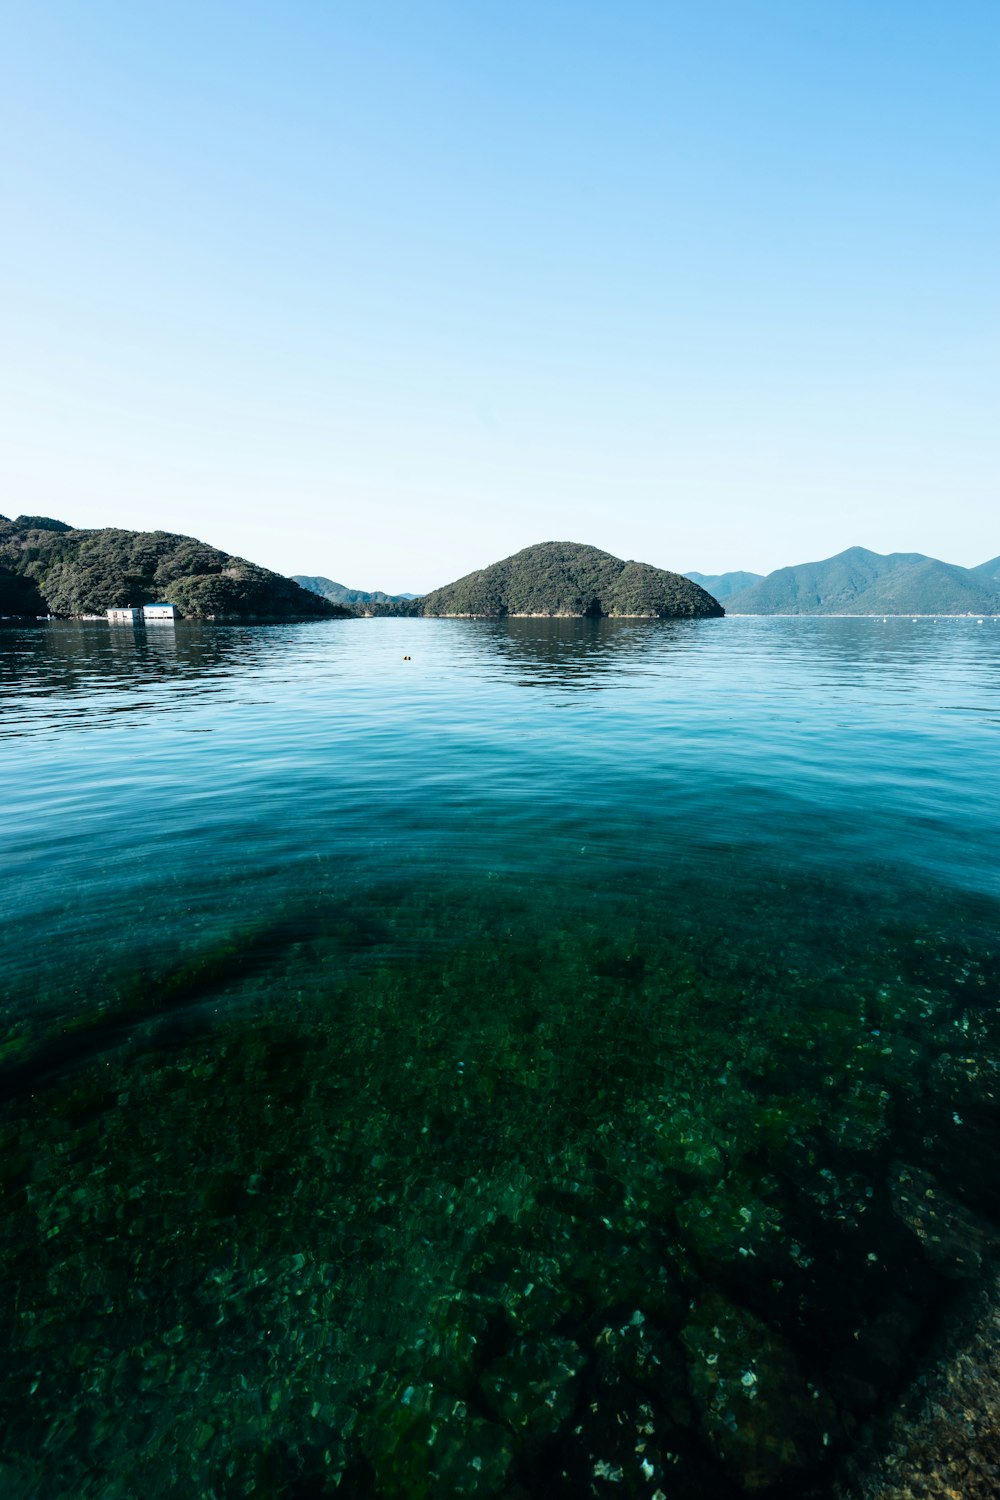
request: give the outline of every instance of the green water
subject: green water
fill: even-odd
[[[399,620],[265,628],[51,626],[0,633],[0,790],[3,796],[4,995],[0,1035],[1,1495],[13,1497],[449,1497],[822,1495],[869,1420],[911,1379],[950,1309],[996,1251],[997,1184],[1000,628],[994,621],[742,620],[672,623]]]

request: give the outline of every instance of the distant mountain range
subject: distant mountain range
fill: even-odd
[[[754,583],[762,579],[764,575],[742,571],[731,572],[720,575],[705,575],[692,571],[683,575],[696,583],[721,602],[727,599],[732,595],[749,587]]]
[[[394,595],[379,591],[367,591],[349,588],[331,579],[317,575],[290,575],[293,581],[301,587],[310,591],[337,604],[350,606],[369,603],[385,604],[407,602],[419,596],[411,593]]]
[[[710,575],[692,570],[680,576],[645,564],[626,562],[579,543],[545,543],[527,549],[423,596],[354,590],[320,576],[294,575],[294,581],[335,603],[365,614],[638,614],[699,613],[704,605],[681,601],[676,583],[664,592],[663,579],[688,580],[732,614],[1000,615],[1000,556],[968,569],[917,553],[880,554],[855,546],[828,559],[779,569],[766,576],[743,570]]]
[[[855,546],[829,559],[779,569],[764,577],[743,572],[709,575],[693,572],[685,574],[724,602],[728,614],[866,614],[955,615],[1000,613],[1000,557],[969,569],[915,553],[878,554]]]

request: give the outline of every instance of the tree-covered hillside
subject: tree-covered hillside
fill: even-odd
[[[102,613],[112,605],[140,605],[168,599],[185,617],[225,619],[283,619],[344,616],[351,613],[305,590],[288,578],[192,538],[166,532],[138,532],[116,529],[77,529],[49,518],[20,516],[14,522],[0,516],[0,615],[49,613],[66,617]]]
[[[994,586],[1000,591],[1000,555],[986,562],[968,570],[972,575],[985,584]]]
[[[997,582],[991,582],[984,571],[967,569],[919,554],[898,553],[881,555],[856,546],[823,561],[778,569],[759,582],[727,599],[727,607],[731,613],[773,614],[942,614],[991,613],[1000,608]]]
[[[532,546],[427,595],[421,601],[422,615],[502,616],[506,615],[676,617],[720,616],[725,612],[712,596],[684,576],[639,562],[622,560],[596,548],[572,542],[550,542]]]

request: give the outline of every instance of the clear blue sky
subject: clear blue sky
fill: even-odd
[[[76,524],[183,530],[284,572],[320,572],[357,587],[423,590],[535,541],[568,537],[679,570],[769,569],[859,545],[930,553],[969,565],[1000,553],[1000,7],[996,0],[662,0],[657,3],[352,3],[0,2],[2,189],[0,365],[0,511],[55,514]]]

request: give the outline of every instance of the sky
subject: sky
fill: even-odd
[[[284,573],[322,574],[353,587],[422,592],[540,540],[573,539],[679,571],[770,570],[860,545],[974,565],[1000,553],[1000,8],[989,0],[638,0],[452,3],[302,0],[135,5],[134,0],[0,0],[0,512],[54,515],[75,525],[183,531]]]

